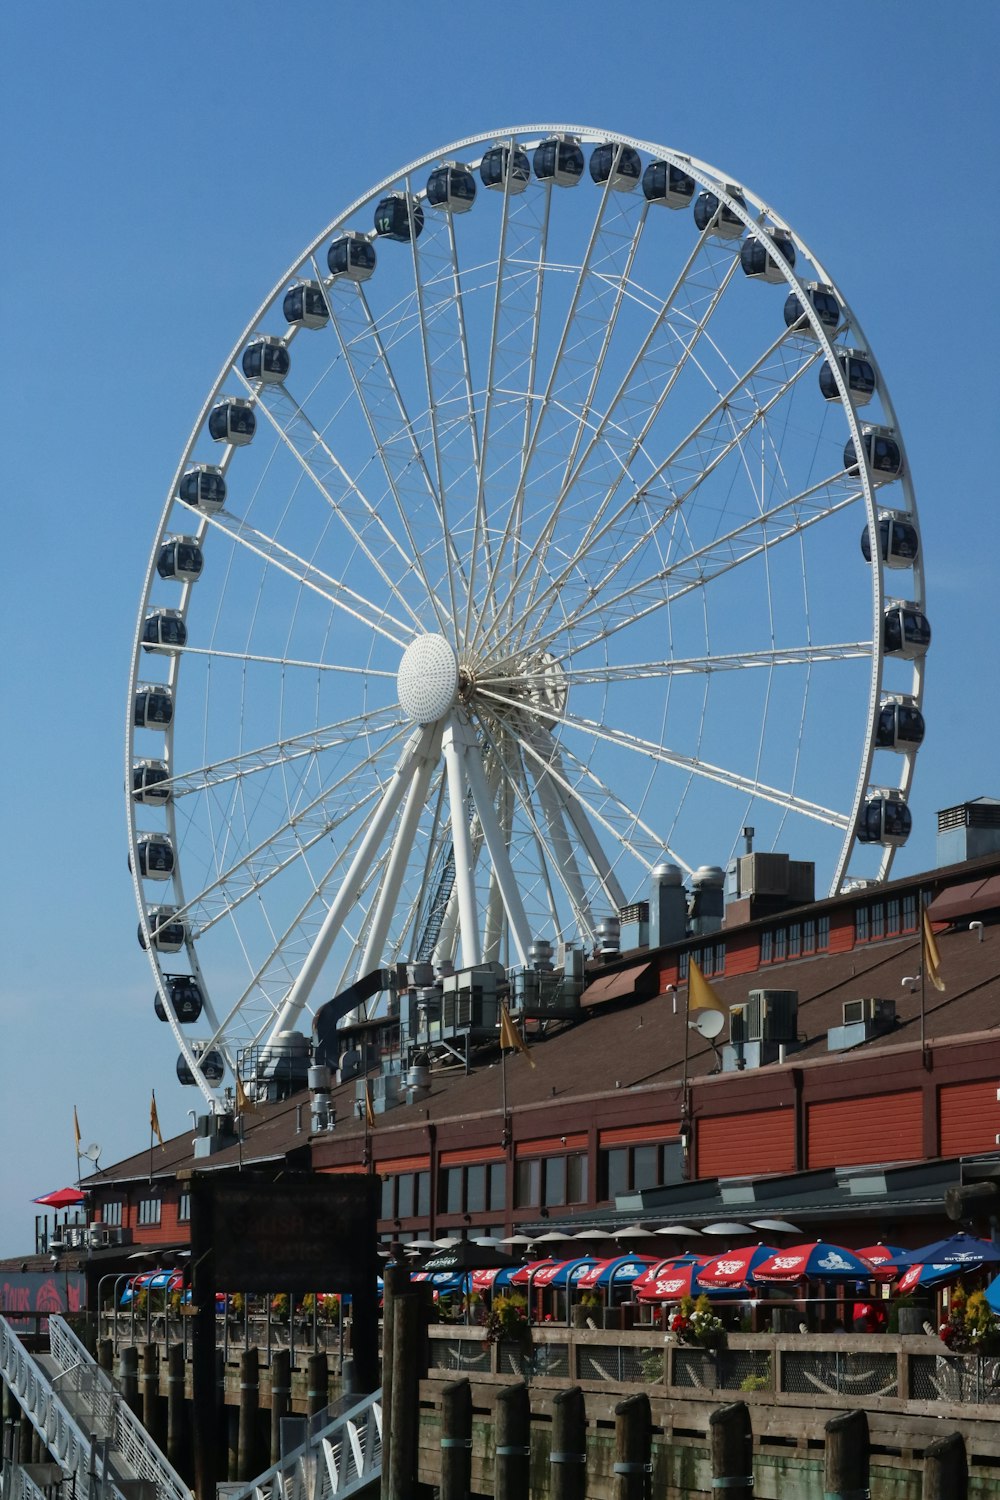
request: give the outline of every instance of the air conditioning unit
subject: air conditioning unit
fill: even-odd
[[[797,991],[783,990],[757,990],[749,992],[745,1004],[730,1007],[730,1040],[733,1045],[760,1042],[793,1043],[797,1037]]]
[[[896,1022],[896,1005],[894,1000],[870,997],[843,1002],[843,1025],[869,1024],[878,1027],[891,1028]]]
[[[93,1225],[88,1232],[88,1238],[90,1247],[95,1249],[107,1247],[117,1242],[113,1228],[102,1225]]]

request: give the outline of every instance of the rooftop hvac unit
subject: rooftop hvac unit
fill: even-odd
[[[89,1228],[88,1239],[90,1247],[95,1249],[103,1248],[122,1243],[122,1229],[116,1226],[94,1225]]]
[[[896,1005],[894,1000],[871,997],[866,997],[844,1002],[843,1007],[843,1025],[867,1024],[876,1027],[890,1028],[895,1024],[896,1014]]]
[[[797,991],[785,990],[755,990],[749,992],[744,1005],[730,1007],[730,1040],[733,1045],[758,1042],[793,1043],[797,1036]]]

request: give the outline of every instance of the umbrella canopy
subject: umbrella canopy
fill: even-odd
[[[580,1289],[588,1289],[598,1286],[606,1286],[632,1283],[657,1263],[651,1256],[625,1256],[600,1260],[588,1267],[581,1276],[575,1279]]]
[[[464,1288],[464,1274],[444,1272],[432,1273],[422,1271],[412,1275],[411,1280],[415,1282],[429,1282],[439,1294],[453,1292]]]
[[[682,1237],[680,1236],[701,1237],[702,1231],[680,1223],[664,1226],[659,1228],[655,1231],[657,1235]]]
[[[564,1285],[568,1282],[577,1282],[584,1272],[595,1263],[594,1257],[579,1257],[562,1261],[552,1258],[533,1262],[521,1267],[513,1273],[510,1279],[512,1284],[523,1286],[530,1283],[533,1288],[540,1288],[550,1285]]]
[[[786,1220],[780,1219],[768,1219],[750,1221],[752,1228],[772,1233],[799,1234],[803,1231],[798,1227]]]
[[[509,1285],[516,1271],[516,1267],[511,1266],[507,1268],[478,1270],[471,1273],[471,1287],[473,1291],[481,1292],[498,1289]]]
[[[994,1312],[1000,1313],[1000,1275],[986,1288],[985,1294],[986,1300]]]
[[[873,1269],[870,1263],[848,1249],[825,1242],[812,1242],[790,1247],[774,1254],[759,1264],[750,1274],[755,1282],[792,1282],[805,1277],[829,1281],[868,1280],[872,1278]]]
[[[961,1276],[968,1267],[951,1263],[928,1263],[907,1266],[903,1271],[894,1289],[894,1293],[899,1296],[905,1295],[919,1286],[927,1288],[944,1284]]]
[[[933,1263],[939,1265],[948,1264],[975,1268],[985,1263],[1000,1263],[1000,1246],[964,1233],[957,1234],[903,1254],[896,1259],[897,1266],[903,1267],[912,1265]]]
[[[703,1234],[723,1236],[730,1238],[737,1236],[748,1236],[752,1233],[751,1226],[731,1221],[721,1221],[703,1225]]]
[[[57,1209],[81,1205],[85,1200],[85,1194],[76,1187],[63,1187],[31,1200],[40,1205]]]
[[[856,1253],[864,1259],[870,1261],[875,1269],[877,1279],[881,1281],[888,1281],[894,1279],[897,1273],[896,1266],[897,1258],[908,1253],[898,1247],[890,1246],[879,1243],[874,1245],[860,1248]]]
[[[422,1271],[431,1273],[442,1272],[452,1273],[501,1268],[518,1264],[519,1258],[515,1251],[473,1241],[461,1240],[449,1248],[437,1250],[424,1261],[421,1267]]]
[[[510,1246],[527,1246],[536,1243],[531,1237],[520,1233],[516,1233],[502,1239],[500,1243]]]
[[[632,1294],[635,1299],[645,1302],[676,1302],[686,1296],[696,1298],[703,1294],[711,1294],[712,1290],[701,1283],[697,1266],[693,1264],[672,1267],[654,1267],[633,1283]]]
[[[640,1224],[632,1224],[615,1233],[614,1238],[619,1241],[640,1239],[645,1240],[649,1239],[656,1231],[647,1228]]]
[[[757,1244],[739,1248],[714,1257],[704,1263],[698,1274],[701,1282],[707,1287],[735,1289],[747,1286],[752,1271],[766,1260],[780,1253],[771,1246]]]

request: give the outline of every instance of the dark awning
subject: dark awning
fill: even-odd
[[[601,976],[593,981],[582,993],[580,1003],[585,1008],[603,1004],[618,998],[631,997],[642,999],[651,998],[656,984],[656,969],[651,961]]]
[[[985,911],[1000,909],[1000,876],[994,876],[987,879],[967,882],[951,887],[943,892],[931,902],[927,909],[929,918],[935,922],[951,922]]]

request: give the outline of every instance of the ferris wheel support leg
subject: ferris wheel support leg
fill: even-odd
[[[563,811],[553,784],[540,768],[533,764],[532,773],[538,797],[552,844],[556,867],[572,904],[578,922],[587,938],[592,942],[595,937],[595,925],[563,815]]]
[[[384,947],[408,860],[411,853],[418,823],[425,805],[430,778],[440,752],[439,736],[435,734],[414,752],[415,769],[407,794],[377,902],[363,956],[358,969],[358,977],[363,976],[382,960]]]
[[[502,893],[495,871],[491,871],[485,926],[484,949],[485,962],[498,961],[501,957],[501,943],[503,935],[503,925],[504,909]],[[509,848],[512,824],[512,789],[508,781],[501,781],[499,787],[501,832],[505,848]],[[488,777],[491,794],[496,795],[498,775]]]
[[[455,856],[455,889],[457,896],[463,967],[470,967],[482,963],[481,944],[475,884],[475,867],[467,810],[466,747],[461,727],[453,716],[444,730],[443,748],[446,765],[451,809],[452,836]]]
[[[528,964],[531,939],[527,919],[510,860],[508,850],[493,803],[493,799],[482,767],[478,746],[466,746],[465,767],[490,857],[493,872],[500,890],[511,934],[522,966]]]
[[[291,1027],[306,1004],[333,945],[382,840],[417,769],[433,730],[425,729],[412,737],[388,783],[381,802],[372,819],[306,959],[283,1004],[270,1035],[269,1044],[283,1031]]]

